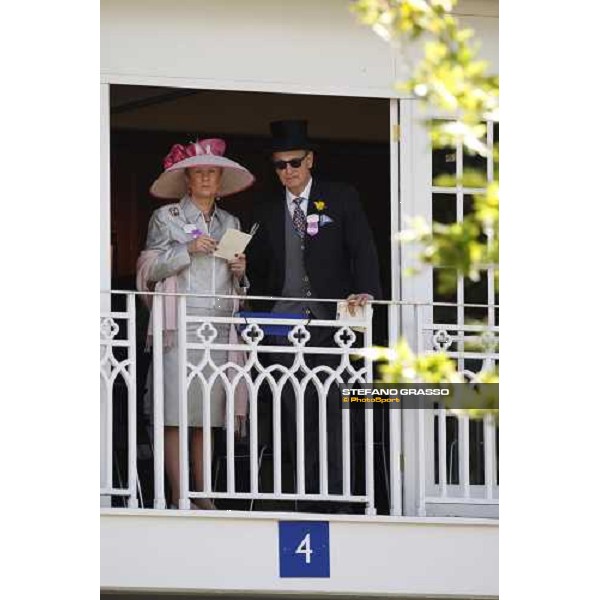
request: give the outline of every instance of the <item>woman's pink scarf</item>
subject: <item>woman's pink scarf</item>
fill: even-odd
[[[178,293],[177,276],[171,276],[154,284],[149,281],[149,273],[152,266],[159,254],[158,250],[143,250],[139,256],[136,267],[136,288],[142,292],[150,292],[152,291],[173,294]],[[169,348],[174,345],[177,328],[176,297],[173,295],[163,296],[163,313],[162,317],[163,329],[163,343],[164,347]],[[150,311],[150,318],[148,326],[147,343],[148,347],[152,347],[152,323],[153,295],[142,295],[142,299]]]
[[[176,294],[178,291],[177,276],[171,276],[154,284],[148,279],[151,266],[159,255],[159,250],[143,250],[139,256],[136,267],[136,288],[141,292],[161,292],[167,294]],[[163,347],[168,348],[173,347],[177,330],[177,324],[176,295],[165,295],[163,299]],[[236,386],[234,394],[235,416],[247,416],[248,394],[247,385],[243,377]],[[152,327],[153,295],[142,295],[142,299],[150,311],[147,338],[147,347],[152,347]],[[241,367],[246,364],[246,352],[239,350],[228,350],[228,361]],[[239,341],[235,325],[231,324],[228,343],[232,345],[237,345]],[[230,380],[238,373],[237,369],[229,368],[227,375]],[[237,310],[237,301],[233,312]]]

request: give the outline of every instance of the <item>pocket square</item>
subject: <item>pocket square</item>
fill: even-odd
[[[328,215],[322,214],[320,216],[320,225],[322,226],[333,222],[333,218],[332,220]]]

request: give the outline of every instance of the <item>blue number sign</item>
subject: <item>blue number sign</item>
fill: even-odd
[[[280,577],[303,577],[330,578],[329,522],[311,521],[285,521],[279,523],[279,555]]]

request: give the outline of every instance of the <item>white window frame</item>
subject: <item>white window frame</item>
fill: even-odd
[[[440,485],[433,482],[434,472],[428,466],[433,465],[434,455],[434,411],[426,411],[420,420],[419,410],[402,411],[402,435],[403,503],[405,515],[434,516],[498,517],[498,489],[495,485],[492,499],[484,496],[483,485],[468,484],[470,500],[452,503],[450,498],[427,505],[426,512],[421,499],[439,497]],[[455,194],[457,198],[457,219],[462,221],[464,195],[483,191],[475,188],[465,188],[461,185],[451,188],[442,188],[432,185],[432,149],[425,121],[432,118],[448,120],[452,117],[420,109],[417,99],[401,99],[400,104],[400,167],[401,229],[407,228],[409,219],[422,216],[427,222],[432,222],[434,193],[444,193]],[[403,270],[419,267],[418,275],[401,278],[401,297],[403,301],[430,303],[434,301],[433,276],[433,267],[417,262],[418,247],[400,253],[399,267]],[[401,332],[413,349],[420,351],[429,349],[420,347],[421,341],[416,333],[421,325],[433,323],[433,307],[420,309],[419,323],[415,323],[416,313],[413,307],[402,307]],[[488,325],[495,326],[493,268],[488,270]],[[468,448],[468,418],[462,417],[459,426],[461,431],[459,444]],[[464,279],[460,277],[457,295],[457,304],[464,304]],[[487,180],[493,181],[493,157],[487,160]],[[464,485],[446,485],[449,496],[464,489]],[[457,324],[464,324],[464,307],[457,309]],[[493,124],[488,121],[487,134],[488,144],[492,140]],[[457,164],[462,166],[462,146],[457,148]],[[464,369],[464,360],[459,360],[458,369]],[[462,482],[464,473],[464,465],[460,465]]]

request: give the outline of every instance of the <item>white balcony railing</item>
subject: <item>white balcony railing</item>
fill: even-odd
[[[203,498],[235,500],[342,502],[363,505],[366,514],[375,514],[375,480],[374,453],[376,446],[382,449],[384,488],[397,496],[402,488],[404,497],[415,496],[415,513],[424,516],[445,505],[494,506],[498,504],[497,425],[492,419],[471,423],[467,417],[450,415],[446,410],[415,410],[404,416],[404,428],[390,418],[389,429],[374,439],[373,410],[365,410],[358,430],[349,410],[341,410],[342,433],[338,450],[342,463],[342,489],[334,493],[328,484],[327,396],[340,383],[354,384],[373,381],[373,367],[368,350],[372,345],[372,306],[368,307],[363,321],[281,319],[268,317],[227,317],[188,315],[186,294],[176,295],[179,417],[179,509],[190,509],[192,501]],[[112,306],[101,314],[101,499],[124,497],[129,507],[138,507],[142,496],[138,467],[142,457],[138,437],[143,401],[137,348],[145,344],[145,331],[139,331],[135,292],[104,292],[104,307]],[[478,361],[478,369],[492,368],[498,359],[497,346],[498,327],[487,325],[437,325],[431,322],[431,305],[401,302],[403,330],[415,350],[422,352],[447,352],[469,376],[473,369],[465,369],[465,361]],[[218,463],[225,476],[225,486],[216,486],[210,410],[203,410],[203,440],[203,489],[191,489],[189,472],[187,391],[193,380],[200,386],[205,404],[216,386],[221,386],[225,396],[224,450]],[[165,490],[163,305],[166,295],[154,293],[151,329],[153,339],[150,453],[153,475],[152,508],[167,508]],[[283,386],[293,390],[296,413],[296,438],[293,489],[285,489],[284,446],[281,423]],[[247,395],[247,432],[244,471],[248,475],[246,485],[238,485],[239,453],[236,441],[234,407],[236,391],[243,387]],[[304,398],[309,386],[317,397],[319,417],[318,448],[304,448]],[[269,404],[271,423],[270,455],[273,473],[261,473],[265,449],[259,429],[259,405]],[[305,487],[305,452],[318,454],[318,493]],[[289,327],[286,343],[270,341],[264,331],[275,325]],[[329,331],[330,341],[318,347],[308,343],[312,331]],[[223,342],[216,332],[224,327],[235,327],[240,337]],[[309,355],[328,355],[327,365],[307,366]],[[235,353],[243,360],[214,360],[216,353]],[[398,501],[392,498],[390,514],[402,514]],[[285,365],[274,362],[273,356],[292,355]],[[399,448],[404,460],[393,460]],[[404,470],[392,468],[403,463]],[[114,413],[117,400],[120,412]]]

